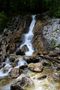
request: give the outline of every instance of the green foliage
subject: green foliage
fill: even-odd
[[[49,13],[49,15],[53,16],[60,17],[60,0],[0,0],[0,11],[4,11],[7,15],[13,15],[17,13],[17,14],[20,13],[42,13],[48,11]]]
[[[3,13],[5,12],[0,12],[0,32],[2,32],[6,24],[7,20],[7,18],[5,14]]]
[[[44,0],[45,2],[45,4],[48,11],[49,9],[49,15],[53,17],[53,16],[56,17],[60,17],[60,0]]]

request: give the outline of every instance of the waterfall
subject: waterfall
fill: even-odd
[[[29,28],[29,32],[26,34],[25,35],[25,40],[21,46],[20,45],[20,50],[25,44],[27,46],[29,50],[25,52],[26,57],[27,56],[31,56],[34,51],[32,44],[32,39],[34,35],[33,32],[34,27],[36,22],[35,17],[35,15],[32,15],[32,21]]]

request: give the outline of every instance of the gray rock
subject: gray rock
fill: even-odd
[[[60,19],[52,19],[48,20],[47,26],[46,24],[43,28],[43,35],[46,40],[49,44],[51,49],[59,48],[58,49],[60,48],[60,25],[59,21],[60,23]]]

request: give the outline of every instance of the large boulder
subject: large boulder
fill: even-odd
[[[32,63],[28,65],[28,67],[31,71],[36,72],[38,73],[43,71],[43,67],[42,63]]]

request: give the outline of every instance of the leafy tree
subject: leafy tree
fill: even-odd
[[[42,13],[48,11],[49,13],[49,15],[53,16],[60,17],[60,0],[0,0],[0,11],[4,11],[7,15],[12,15],[22,13]]]

